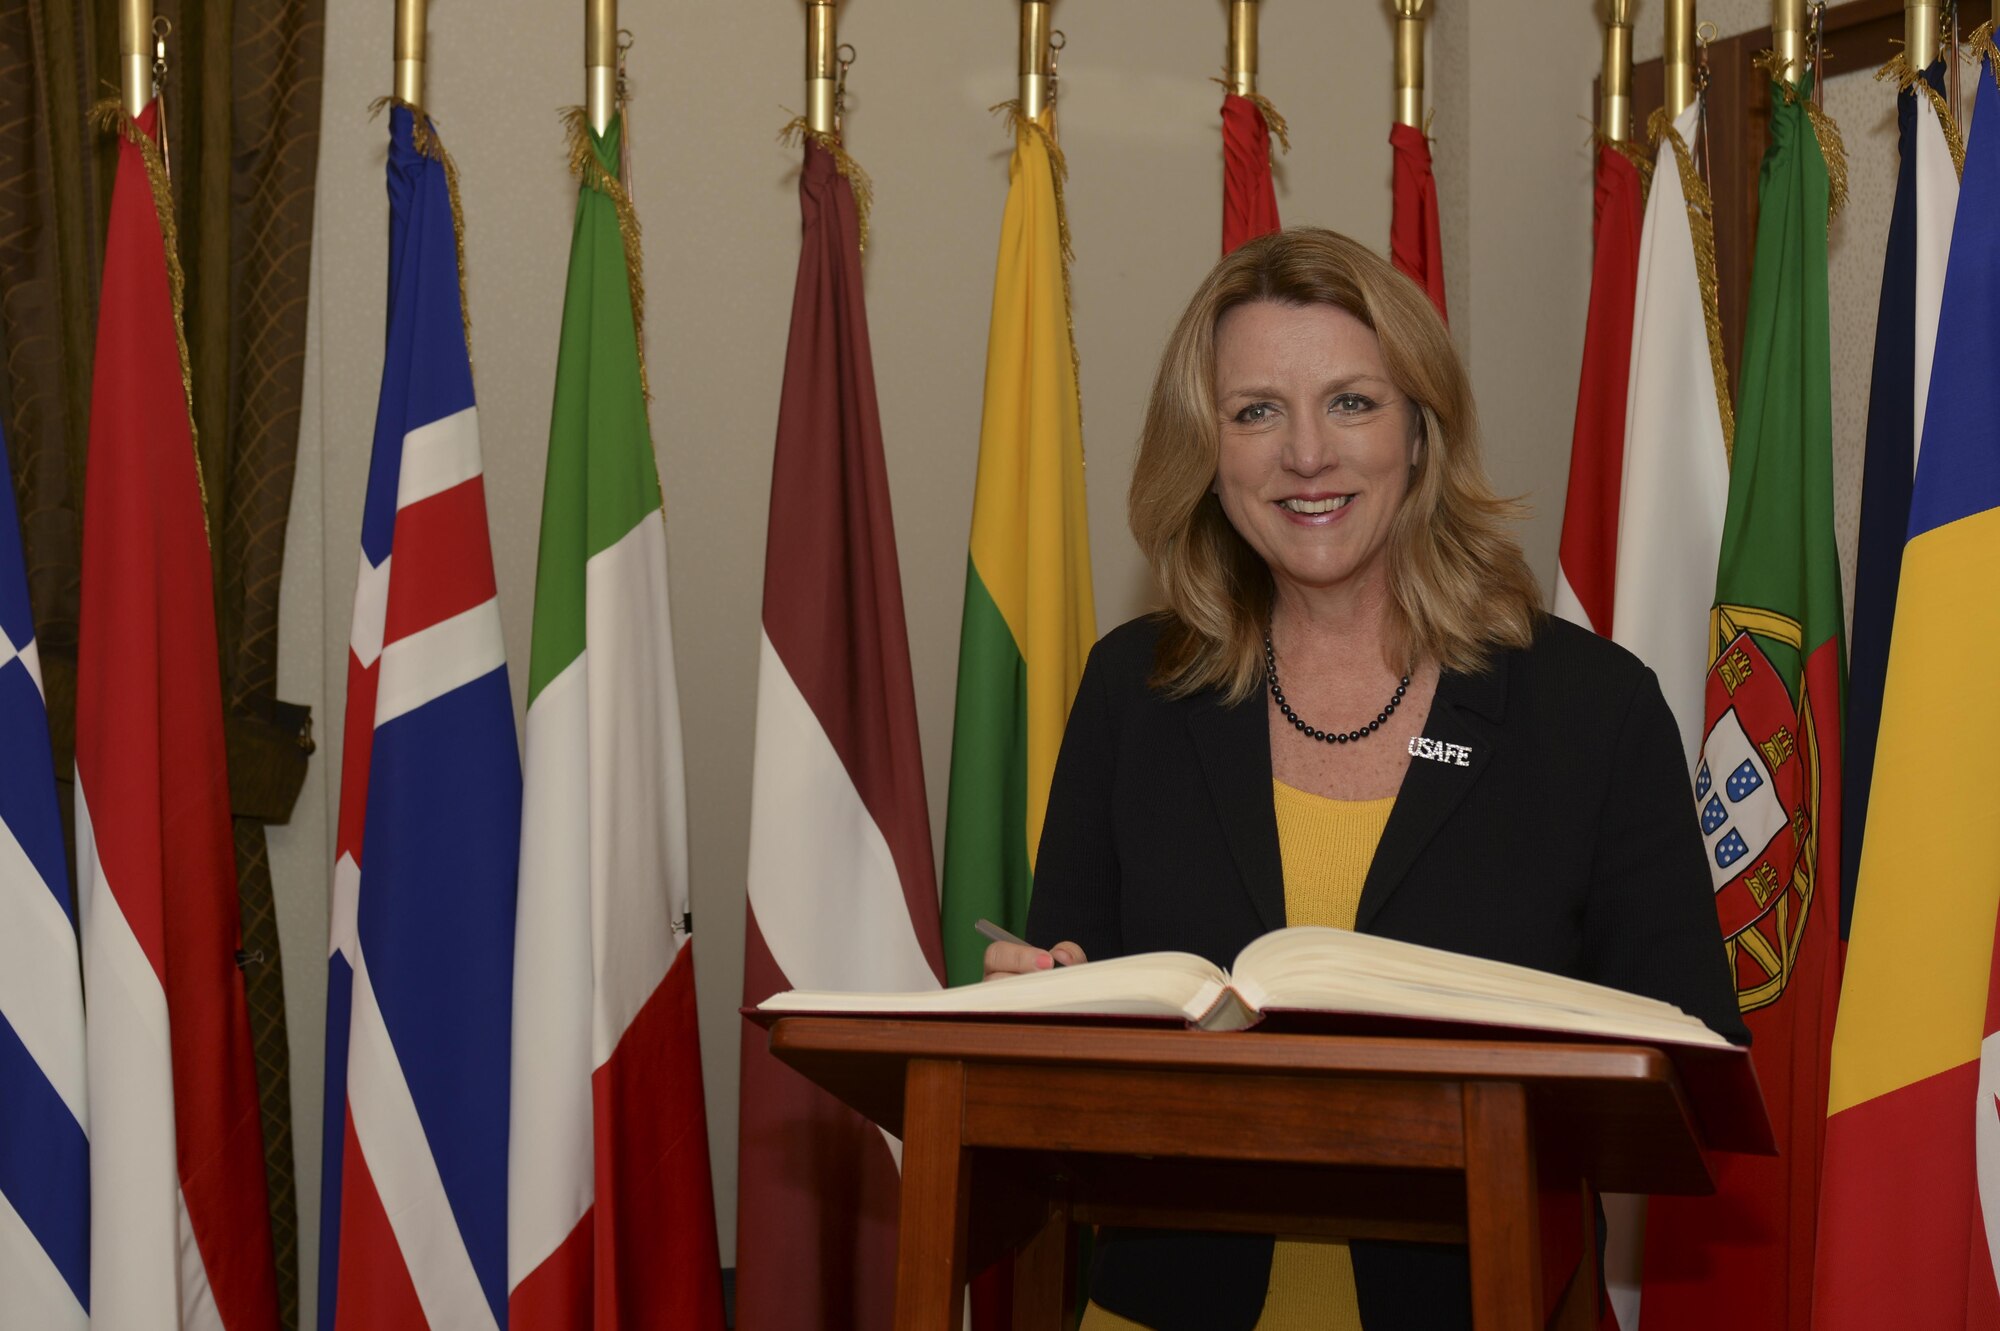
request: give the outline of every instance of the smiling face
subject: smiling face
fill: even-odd
[[[1267,564],[1281,595],[1386,587],[1386,549],[1393,519],[1407,492],[1418,449],[1415,405],[1390,382],[1379,340],[1367,325],[1337,306],[1256,301],[1232,308],[1216,325],[1216,400],[1220,433],[1215,489],[1229,522]]]

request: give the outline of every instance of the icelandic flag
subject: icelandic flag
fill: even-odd
[[[12,485],[0,484],[0,975],[0,1291],[4,1291],[4,1320],[51,1331],[80,1331],[88,1323],[89,1193],[83,1013],[78,945],[71,906],[50,739]],[[11,476],[4,439],[0,439],[0,480]]]
[[[351,643],[331,920],[319,1322],[322,1331],[505,1327],[511,983],[522,781],[495,586],[454,231],[454,207],[436,129],[400,105],[391,109],[389,313],[385,362],[366,497]]]

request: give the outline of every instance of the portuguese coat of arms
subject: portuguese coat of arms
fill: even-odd
[[[1813,902],[1817,847],[1815,816],[1820,800],[1820,763],[1813,711],[1801,676],[1797,700],[1751,631],[1796,649],[1803,643],[1799,624],[1769,611],[1725,606],[1715,610],[1715,653],[1706,684],[1706,732],[1694,779],[1695,804],[1716,897],[1716,905],[1741,1009],[1747,1012],[1777,1000],[1791,976]]]

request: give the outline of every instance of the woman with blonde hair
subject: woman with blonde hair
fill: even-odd
[[[1194,951],[1223,965],[1260,933],[1294,923],[1343,927],[1603,983],[1677,1004],[1732,1039],[1746,1041],[1724,955],[1678,730],[1650,670],[1621,648],[1543,613],[1537,583],[1507,528],[1516,511],[1484,478],[1468,376],[1427,296],[1366,247],[1327,230],[1293,229],[1252,242],[1221,261],[1196,293],[1165,347],[1130,491],[1130,525],[1155,574],[1165,609],[1117,628],[1094,647],[1064,736],[1039,849],[1026,946],[993,944],[985,959],[988,976],[1156,950]],[[1113,1230],[1101,1234],[1084,1331],[1267,1331],[1311,1327],[1423,1331],[1470,1326],[1469,1276],[1463,1247]]]

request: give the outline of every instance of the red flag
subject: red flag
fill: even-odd
[[[1644,198],[1643,185],[1636,167],[1616,146],[1600,145],[1596,176],[1595,255],[1560,548],[1556,612],[1606,637],[1611,633],[1618,525],[1630,361]]]
[[[76,731],[76,832],[87,993],[92,1165],[93,1323],[101,1326],[177,1325],[178,1310],[212,1305],[211,1324],[232,1331],[275,1329],[278,1319],[257,1084],[238,949],[240,932],[209,551],[169,261],[148,168],[158,104],[134,122],[125,118],[106,241],[85,492]]]
[[[936,888],[900,582],[866,322],[855,199],[832,153],[809,141],[800,186],[804,229],[776,440],[767,548],[752,797],[744,1000],[751,1005],[787,988],[904,989],[941,986],[944,973]],[[771,1057],[763,1031],[746,1023],[742,1040],[736,1326],[747,1331],[842,1331],[889,1326],[893,1311],[899,1178],[890,1144],[876,1127]]]
[[[1270,127],[1264,110],[1256,101],[1227,92],[1222,108],[1224,153],[1223,252],[1225,256],[1251,239],[1277,231],[1281,227],[1271,172]]]
[[[1390,138],[1394,154],[1393,201],[1390,248],[1393,265],[1426,290],[1442,317],[1447,317],[1438,200],[1428,141],[1420,130],[1397,122],[1392,128]]]

